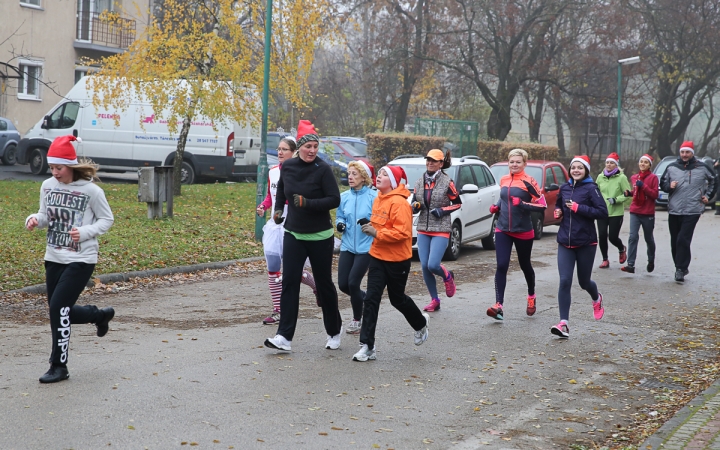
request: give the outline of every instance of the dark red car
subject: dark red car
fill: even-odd
[[[560,162],[554,161],[528,160],[525,172],[535,179],[541,191],[545,196],[548,206],[544,214],[534,214],[532,219],[535,233],[535,240],[542,238],[543,227],[549,225],[556,225],[560,223],[561,219],[554,219],[554,208],[560,185],[567,182],[569,177],[566,169]],[[509,173],[508,162],[500,162],[491,166],[490,169],[498,183],[503,176]]]

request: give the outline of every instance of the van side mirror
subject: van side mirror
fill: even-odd
[[[50,116],[46,115],[45,117],[44,115],[43,121],[41,125],[41,129],[49,129],[49,126]]]
[[[73,129],[73,133],[72,131],[73,136],[77,138],[78,136],[78,131],[77,129]]]
[[[474,194],[478,192],[478,186],[473,184],[465,184],[460,191],[459,194]]]

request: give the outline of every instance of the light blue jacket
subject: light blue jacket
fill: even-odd
[[[370,219],[372,211],[372,205],[377,196],[377,190],[366,186],[359,190],[351,189],[342,193],[339,207],[336,212],[336,224],[344,223],[346,227],[342,237],[341,251],[348,251],[355,254],[361,254],[368,253],[373,240],[371,236],[366,235],[361,232],[361,226],[357,224],[357,221],[362,218]]]

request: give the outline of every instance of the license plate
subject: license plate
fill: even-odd
[[[659,198],[660,200],[664,200],[667,199],[667,194],[665,194],[661,193],[660,195],[659,193]]]

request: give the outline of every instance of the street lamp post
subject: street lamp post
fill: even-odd
[[[640,62],[640,56],[634,56],[636,57],[627,58],[618,60],[618,81],[617,104],[618,102],[617,111],[617,121],[616,144],[616,151],[619,157],[621,154],[621,121],[622,99],[622,66],[634,64]]]
[[[266,151],[267,139],[268,117],[269,87],[270,65],[271,36],[272,18],[272,0],[267,0],[264,59],[264,74],[262,98],[262,110],[261,141],[260,156],[258,164],[257,176],[256,207],[263,201],[267,193],[268,168]],[[261,216],[256,215],[255,230],[255,237],[258,242],[262,241],[263,231],[263,227],[265,223],[265,215]]]

